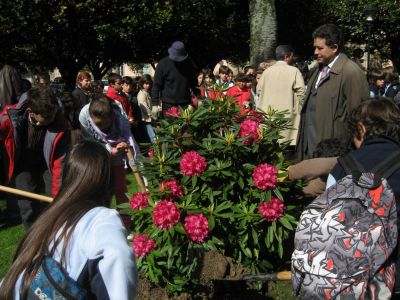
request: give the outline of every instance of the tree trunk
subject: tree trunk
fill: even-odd
[[[277,27],[275,0],[249,0],[250,24],[250,60],[252,65],[256,68],[258,67],[259,63],[274,58],[274,54],[276,45]]]
[[[88,67],[93,75],[94,79],[97,80],[101,80],[105,75],[111,68],[111,64],[105,63],[101,63],[97,61],[93,61],[88,63]]]
[[[72,91],[75,89],[76,83],[76,76],[83,66],[77,64],[72,62],[70,63],[62,63],[64,64],[58,66],[61,75],[65,81],[65,90],[68,91]]]

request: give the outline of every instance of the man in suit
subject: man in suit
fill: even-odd
[[[322,140],[330,138],[337,138],[341,140],[349,140],[346,127],[346,120],[350,111],[358,106],[362,100],[367,98],[369,94],[368,82],[365,75],[358,65],[351,60],[342,52],[343,42],[342,30],[333,24],[324,24],[316,29],[313,33],[314,45],[314,54],[318,63],[318,67],[313,70],[308,82],[305,100],[301,113],[301,118],[297,141],[297,154],[299,159],[303,159],[310,158],[317,144]]]

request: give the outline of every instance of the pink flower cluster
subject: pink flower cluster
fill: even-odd
[[[277,175],[278,172],[275,166],[270,165],[266,163],[257,166],[253,171],[253,184],[258,188],[262,190],[271,189],[276,187]]]
[[[146,234],[140,235],[142,234],[137,234],[133,239],[133,246],[135,253],[136,257],[143,257],[147,254],[153,250],[157,248],[157,246],[154,240],[152,239],[148,239]]]
[[[169,181],[163,181],[161,184],[161,189],[160,187],[161,192],[166,193],[170,195],[170,197],[177,199],[182,198],[183,194],[183,190],[181,185],[176,181],[178,180],[173,180]]]
[[[180,169],[183,175],[188,176],[198,176],[206,169],[207,165],[205,158],[200,155],[195,151],[190,151],[183,154],[180,163]]]
[[[162,228],[165,232],[169,226],[169,228],[170,228],[179,221],[180,217],[180,212],[177,206],[172,202],[165,199],[161,201],[155,206],[152,216],[153,220],[153,221],[156,227]]]
[[[147,207],[149,205],[148,201],[149,195],[149,193],[145,192],[137,192],[136,194],[132,195],[130,201],[130,205],[132,209],[137,210]]]
[[[201,213],[197,215],[190,215],[186,217],[185,216],[184,228],[190,240],[191,240],[197,243],[203,243],[209,232],[208,223],[208,219]]]
[[[284,215],[284,210],[285,208],[283,203],[278,198],[272,197],[268,203],[264,201],[264,202],[260,203],[259,207],[259,211],[267,221],[275,221]]]
[[[170,107],[165,113],[166,116],[175,117],[179,117],[180,115],[180,111],[178,107]]]
[[[242,142],[244,143],[242,144],[251,144],[259,140],[260,138],[259,130],[259,125],[256,121],[248,119],[244,121],[243,121],[240,126],[240,130],[238,136],[241,137],[248,136],[248,138]]]

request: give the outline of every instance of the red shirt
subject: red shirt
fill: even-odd
[[[250,89],[248,89],[240,90],[238,86],[233,86],[227,91],[226,95],[235,99],[237,104],[243,107],[248,106],[248,105],[250,102]]]
[[[109,86],[107,90],[106,96],[112,99],[121,103],[122,107],[129,118],[134,118],[132,110],[128,102],[127,101],[127,96],[122,93],[116,91],[114,87]]]

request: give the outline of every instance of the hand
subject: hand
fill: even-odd
[[[111,154],[113,155],[117,155],[126,153],[128,150],[128,144],[124,142],[121,142],[117,144],[116,147],[113,147],[112,150]]]

